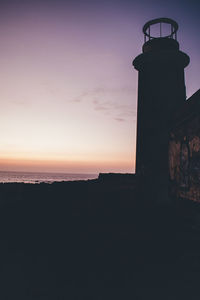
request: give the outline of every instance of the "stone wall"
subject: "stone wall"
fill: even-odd
[[[185,198],[191,200],[200,202],[200,111],[198,110],[200,101],[200,97],[196,97],[199,95],[195,95],[195,97],[191,97],[191,102],[187,101],[188,102],[183,111],[180,112],[176,126],[172,129],[170,134],[169,151],[169,162],[170,184],[170,189],[171,193],[179,198]]]

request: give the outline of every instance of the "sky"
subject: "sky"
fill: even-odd
[[[138,75],[132,64],[133,59],[141,52],[142,45],[144,40],[142,30],[144,23],[151,19],[161,17],[168,17],[177,21],[179,25],[178,38],[181,50],[187,53],[192,61],[185,71],[187,98],[200,88],[200,51],[199,16],[200,4],[193,0],[188,1],[124,0],[92,1],[88,0],[66,1],[57,0],[11,1],[0,1],[0,170],[78,173],[121,172],[134,172],[135,168],[137,93],[137,85]]]

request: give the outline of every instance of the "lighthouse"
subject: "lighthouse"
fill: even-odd
[[[152,200],[159,203],[168,203],[170,199],[168,191],[169,175],[169,157],[168,153],[170,124],[173,114],[186,102],[186,97],[184,73],[184,69],[189,63],[189,59],[188,55],[180,51],[177,39],[178,24],[174,20],[167,18],[160,18],[149,21],[143,26],[144,42],[142,49],[142,54],[138,55],[133,61],[133,65],[138,72],[138,93],[137,116],[137,135],[136,158],[136,174],[144,183],[145,195],[149,195]],[[157,35],[152,34],[157,28]]]

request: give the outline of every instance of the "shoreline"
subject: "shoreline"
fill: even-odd
[[[44,181],[36,180],[31,182],[15,181],[1,182],[0,180],[0,184],[51,184],[56,183],[75,182],[80,182],[85,181],[83,182],[94,181],[105,182],[113,184],[121,182],[127,182],[135,179],[136,176],[135,173],[99,173],[96,178],[79,179],[65,180],[52,180],[54,181],[48,180]],[[78,174],[79,173],[75,174],[75,172],[73,175],[86,175],[87,177],[87,174]],[[72,175],[73,174],[65,174],[68,176]],[[43,174],[50,174],[48,173],[40,173]],[[88,174],[92,176],[94,174]],[[30,174],[32,173],[30,172],[29,172]]]

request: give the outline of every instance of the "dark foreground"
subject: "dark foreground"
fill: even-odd
[[[22,184],[0,184],[0,191],[1,195],[0,208],[0,299],[110,299],[200,299],[200,210],[198,204],[186,203],[177,204],[170,208],[156,208],[144,202],[132,186],[110,185],[96,181],[86,182],[55,183],[51,185],[43,184],[36,185]]]

